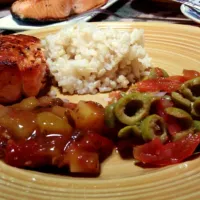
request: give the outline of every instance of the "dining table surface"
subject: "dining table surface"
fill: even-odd
[[[151,21],[158,22],[156,21],[167,23],[185,24],[195,26],[199,26],[199,24],[184,16],[181,12],[180,8],[180,4],[171,0],[118,0],[113,5],[109,7],[102,13],[97,14],[97,15],[90,20],[91,22],[114,21],[138,21],[147,22]],[[6,5],[0,5],[0,18],[4,17],[10,14],[10,4]],[[2,30],[1,27],[1,23],[0,25],[0,33],[3,34],[9,34],[17,32],[14,30]]]

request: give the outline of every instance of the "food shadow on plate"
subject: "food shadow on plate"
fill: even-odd
[[[156,169],[159,169],[163,167],[167,167],[165,166],[156,166],[151,164],[139,162],[140,161],[135,161],[135,165],[141,168],[146,169],[151,169],[149,168],[154,169],[152,168]]]
[[[186,161],[193,161],[191,160],[199,159],[200,157],[200,146],[199,148],[199,152],[194,153],[194,154],[185,160]]]
[[[43,167],[34,169],[34,171],[35,171],[45,174],[50,174],[54,175],[70,177],[85,178],[95,178],[99,176],[101,172],[97,173],[70,173],[68,168],[67,167],[59,168],[52,166],[45,166],[47,167]],[[24,170],[33,170],[28,168],[27,168]]]
[[[133,147],[135,146],[144,144],[144,141],[138,138],[134,138],[128,137],[130,138],[122,139],[115,141],[115,144],[117,152],[121,158],[127,160],[132,159],[133,161]]]

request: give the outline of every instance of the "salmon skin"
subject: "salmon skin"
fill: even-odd
[[[49,72],[48,71],[48,67],[45,58],[41,49],[40,50],[41,45],[39,39],[31,36],[23,35],[0,35],[0,103],[3,104],[12,103],[18,101],[21,97],[25,96],[27,97],[32,96],[36,96],[45,85],[47,76]]]
[[[30,23],[35,23],[39,24],[44,23],[49,23],[62,21],[67,20],[67,18],[73,15],[79,14],[100,6],[104,5],[109,0],[19,0],[15,2],[14,2],[11,7],[11,12],[13,17],[18,20]]]

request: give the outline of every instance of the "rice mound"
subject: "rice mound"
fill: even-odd
[[[106,92],[118,89],[127,88],[130,84],[140,79],[143,74],[144,69],[151,66],[151,59],[146,52],[144,48],[144,41],[143,30],[135,29],[130,32],[128,31],[122,31],[110,28],[105,29],[101,29],[90,23],[79,23],[77,24],[69,25],[55,34],[49,35],[42,41],[46,51],[47,61],[51,73],[54,77],[62,91],[71,94],[94,94],[98,92]]]

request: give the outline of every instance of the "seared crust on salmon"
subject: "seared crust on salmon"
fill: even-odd
[[[0,103],[11,103],[16,101],[20,99],[23,95],[28,97],[29,96],[36,96],[43,87],[44,87],[46,79],[46,75],[48,74],[48,70],[45,58],[41,49],[40,48],[40,40],[34,37],[25,35],[0,35]]]
[[[24,21],[34,23],[46,23],[65,20],[70,16],[75,14],[79,14],[87,11],[96,7],[98,7],[106,3],[107,3],[108,0],[19,0],[15,2],[14,2],[12,6],[11,7],[11,12],[14,18]]]

